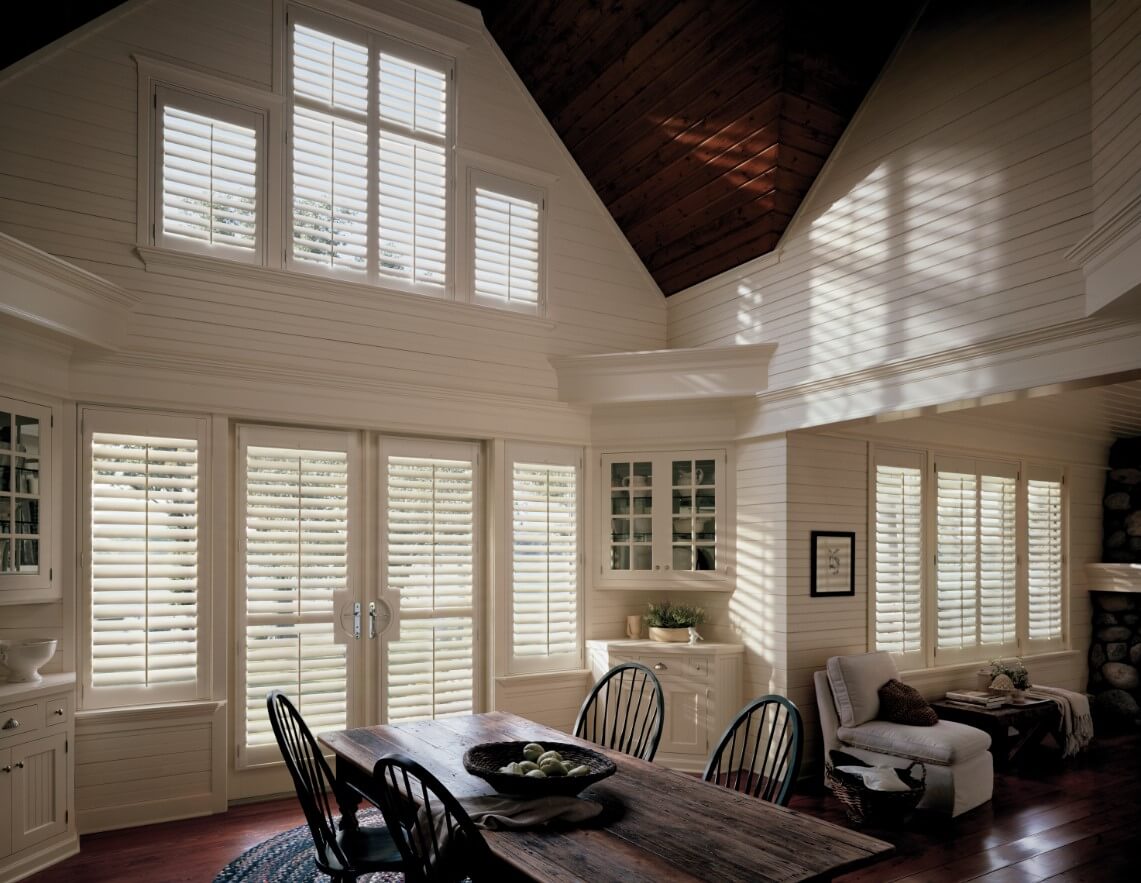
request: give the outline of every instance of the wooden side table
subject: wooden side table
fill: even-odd
[[[1027,705],[1011,705],[990,709],[944,700],[931,703],[941,719],[954,721],[982,729],[991,736],[991,749],[996,769],[1008,769],[1023,751],[1038,744],[1044,736],[1059,727],[1060,715],[1056,703],[1049,700]]]

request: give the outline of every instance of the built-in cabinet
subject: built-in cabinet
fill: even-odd
[[[78,851],[73,805],[73,764],[71,747],[74,742],[74,674],[45,675],[41,682],[33,684],[0,684],[0,881],[16,880]]]
[[[725,450],[641,453],[605,453],[600,460],[601,483],[599,523],[602,527],[597,578],[600,587],[623,588],[682,588],[723,590],[729,588],[731,526],[726,503],[728,481]]]
[[[654,761],[672,768],[692,772],[703,772],[711,750],[742,704],[743,646],[738,644],[701,643],[695,646],[638,640],[601,641],[588,641],[588,652],[592,673],[597,681],[610,667],[625,662],[637,662],[645,665],[654,672],[662,686],[665,704],[665,718],[662,738]]]
[[[26,603],[58,597],[51,563],[52,447],[52,412],[50,408],[36,403],[0,397],[0,603]]]

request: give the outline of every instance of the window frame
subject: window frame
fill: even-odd
[[[267,114],[264,109],[249,107],[216,97],[202,95],[167,83],[155,83],[152,94],[153,138],[152,142],[151,233],[153,245],[175,251],[204,255],[218,259],[259,266],[266,265],[268,208],[267,137],[268,127]],[[219,121],[254,129],[255,135],[255,245],[251,251],[224,244],[201,243],[165,233],[163,212],[164,120],[164,110],[170,106]]]
[[[497,582],[501,587],[495,600],[498,611],[496,633],[500,635],[497,670],[501,676],[536,674],[554,674],[583,669],[585,656],[586,590],[585,545],[586,541],[585,452],[581,447],[509,441],[503,447],[501,541],[502,576]],[[528,659],[514,656],[513,599],[514,591],[513,556],[514,537],[513,518],[513,483],[515,463],[556,466],[574,466],[576,470],[577,590],[576,631],[576,650],[571,654]]]
[[[457,91],[454,58],[370,27],[330,15],[298,3],[286,3],[283,19],[282,85],[286,142],[282,165],[281,235],[283,262],[286,269],[300,274],[363,283],[375,288],[447,300],[456,300],[456,125]],[[293,141],[294,136],[293,27],[296,23],[330,35],[365,45],[368,51],[368,110],[365,121],[367,136],[367,257],[365,272],[329,267],[299,259],[294,255],[292,222],[294,187]],[[430,286],[382,276],[378,268],[379,236],[379,139],[381,127],[378,110],[378,61],[380,52],[385,49],[410,62],[436,68],[445,74],[447,84],[446,107],[446,131],[443,141],[446,158],[445,185],[445,285]]]
[[[868,571],[867,650],[876,650],[875,628],[876,465],[881,463],[885,465],[913,465],[917,457],[924,462],[921,510],[922,597],[921,602],[921,650],[917,653],[891,653],[902,671],[971,665],[992,659],[1067,651],[1071,648],[1070,608],[1071,584],[1069,569],[1070,553],[1070,506],[1068,470],[1064,465],[1035,460],[1002,457],[991,454],[898,447],[871,443],[868,454]],[[1015,549],[1016,561],[1015,594],[1015,642],[1003,645],[976,644],[969,648],[937,650],[937,480],[938,471],[957,471],[969,467],[978,475],[1015,475]],[[1061,481],[1062,633],[1061,638],[1042,640],[1029,638],[1028,515],[1028,482],[1031,478]]]
[[[545,316],[547,312],[547,192],[545,187],[500,175],[470,165],[467,169],[466,204],[465,265],[470,303],[536,316]],[[538,284],[537,299],[534,304],[521,301],[512,301],[478,294],[476,290],[476,191],[481,188],[505,196],[532,202],[538,206],[538,231],[537,244],[538,266]]]
[[[79,614],[80,649],[78,654],[80,701],[81,709],[98,709],[208,699],[211,695],[213,651],[212,529],[208,525],[213,513],[212,486],[213,452],[211,446],[210,418],[205,416],[85,407],[80,410],[80,523]],[[95,688],[92,684],[93,651],[92,636],[93,597],[92,588],[92,468],[91,443],[96,431],[126,435],[194,439],[198,446],[198,565],[196,581],[197,635],[197,670],[195,683],[166,687]]]

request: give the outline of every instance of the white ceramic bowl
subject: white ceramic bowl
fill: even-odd
[[[0,642],[0,659],[9,669],[8,682],[36,682],[43,679],[38,670],[50,660],[54,654],[57,646],[57,639],[28,639]]]

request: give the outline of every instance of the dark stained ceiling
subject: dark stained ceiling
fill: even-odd
[[[665,294],[669,295],[772,250],[892,50],[916,14],[922,0],[883,0],[863,4],[836,0],[468,0],[479,7],[492,34]],[[0,32],[0,69],[122,2],[118,0],[50,0],[44,3],[19,5],[14,26]]]
[[[491,33],[665,294],[669,295],[772,250],[889,55],[918,10],[918,0],[892,0],[868,4],[814,0],[475,0]]]

